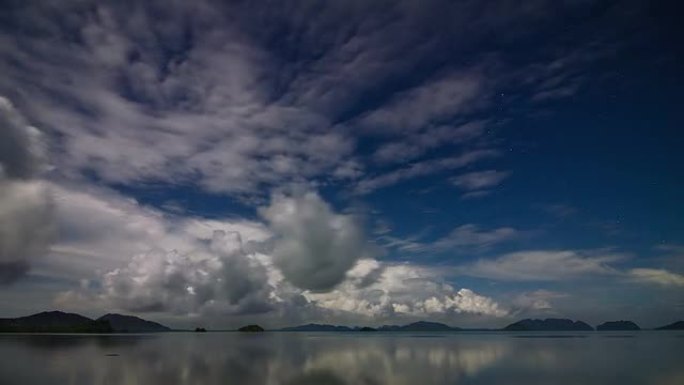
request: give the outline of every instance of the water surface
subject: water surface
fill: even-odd
[[[135,385],[208,384],[272,385],[285,384],[337,385],[342,384],[379,385],[410,384],[584,384],[639,384],[684,385],[684,332],[647,332],[617,332],[555,333],[478,333],[470,332],[448,333],[305,333],[269,332],[257,334],[225,333],[169,333],[145,335],[0,335],[0,385],[64,384],[120,384]]]

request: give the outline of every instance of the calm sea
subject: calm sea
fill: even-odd
[[[259,334],[221,333],[171,333],[144,335],[0,335],[0,385],[62,384],[124,384],[128,385],[215,384],[300,384],[323,385],[352,384],[372,385],[389,384],[545,384],[621,384],[684,385],[684,332],[642,332],[485,333],[466,332],[452,333],[306,333],[268,332]]]

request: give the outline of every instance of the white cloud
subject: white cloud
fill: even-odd
[[[368,255],[369,249],[360,220],[351,215],[336,214],[316,193],[309,192],[299,195],[290,196],[280,195],[273,196],[271,204],[267,207],[260,209],[260,213],[276,236],[273,247],[273,257],[275,265],[281,270],[285,278],[299,288],[317,291],[328,291],[343,280],[347,271],[353,266],[357,259]]]
[[[40,133],[36,128],[29,126],[24,118],[6,98],[0,97],[0,284],[11,283],[27,272],[34,261],[45,254],[54,234],[53,209],[51,198],[46,184],[37,178],[44,167],[44,151]]]
[[[566,250],[543,250],[539,251],[522,251],[508,254],[492,259],[481,259],[471,264],[462,267],[461,270],[464,274],[491,279],[517,281],[551,281],[578,278],[593,275],[617,274],[617,271],[609,264],[620,260],[623,256],[608,253],[600,254]]]
[[[359,261],[348,274],[348,279],[329,293],[305,293],[306,297],[315,302],[318,306],[334,311],[348,312],[368,317],[387,318],[397,316],[419,317],[432,315],[468,313],[499,317],[506,315],[507,311],[490,298],[479,295],[468,289],[456,289],[445,282],[437,271],[424,267],[409,264],[381,265],[377,260],[364,259]]]
[[[635,268],[628,271],[628,275],[634,280],[640,282],[656,284],[668,287],[671,286],[684,286],[684,275],[674,273],[664,269],[640,268]]]

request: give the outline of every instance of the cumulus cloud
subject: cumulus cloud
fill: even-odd
[[[417,317],[431,315],[468,313],[499,317],[506,315],[507,311],[493,299],[480,295],[468,289],[457,289],[443,280],[439,273],[428,268],[409,264],[381,265],[378,261],[371,259],[362,259],[349,271],[347,280],[334,290],[328,293],[309,293],[304,295],[321,307],[333,311],[348,312],[365,316],[387,318],[397,316]],[[370,276],[370,282],[366,282]]]
[[[524,251],[507,254],[493,259],[482,259],[461,268],[462,272],[469,275],[486,278],[515,281],[549,281],[569,279],[593,275],[617,274],[617,271],[609,264],[621,260],[622,256],[610,253],[595,255],[596,254],[569,250],[543,250],[539,251]]]
[[[368,255],[370,249],[365,239],[363,227],[358,218],[345,214],[337,214],[317,193],[309,192],[303,194],[290,196],[284,195],[274,195],[270,206],[260,209],[260,213],[276,236],[274,240],[272,253],[275,265],[281,270],[285,278],[299,288],[316,291],[328,291],[343,280],[346,273],[359,258]]]
[[[390,264],[367,257],[370,253],[358,220],[350,215],[336,213],[318,194],[312,192],[296,195],[275,195],[271,204],[259,211],[267,223],[226,220],[174,217],[104,190],[84,190],[74,194],[57,189],[57,208],[65,237],[55,247],[55,258],[61,258],[59,268],[50,267],[49,274],[61,274],[79,282],[80,287],[60,293],[56,299],[59,306],[69,308],[80,306],[110,310],[119,309],[134,313],[163,312],[170,314],[202,316],[216,314],[277,316],[286,319],[331,319],[339,315],[356,320],[372,317],[420,317],[456,314],[476,314],[499,317],[509,311],[493,299],[464,288],[457,288],[445,282],[440,270],[409,264]],[[77,218],[92,218],[86,223],[79,223]]]
[[[40,131],[29,125],[8,99],[0,97],[0,284],[11,283],[28,271],[33,260],[43,256],[46,252],[54,233],[53,212],[52,202],[46,185],[37,178],[44,165],[44,151]]]
[[[268,283],[268,275],[264,266],[255,256],[244,251],[242,241],[239,234],[216,231],[207,245],[197,245],[197,249],[183,254],[176,251],[155,250],[149,253],[135,256],[127,266],[104,274],[102,297],[118,308],[139,312],[152,311],[165,311],[184,314],[213,313],[229,314],[256,313],[268,311],[271,307],[269,295],[272,289]]]

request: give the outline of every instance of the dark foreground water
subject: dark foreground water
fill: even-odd
[[[394,384],[582,384],[641,384],[684,385],[684,332],[668,332],[510,333],[292,333],[275,332],[249,335],[234,333],[171,333],[148,335],[0,335],[0,385],[63,384],[125,384],[129,385],[212,384],[299,384],[322,385],[355,384],[367,385]]]

